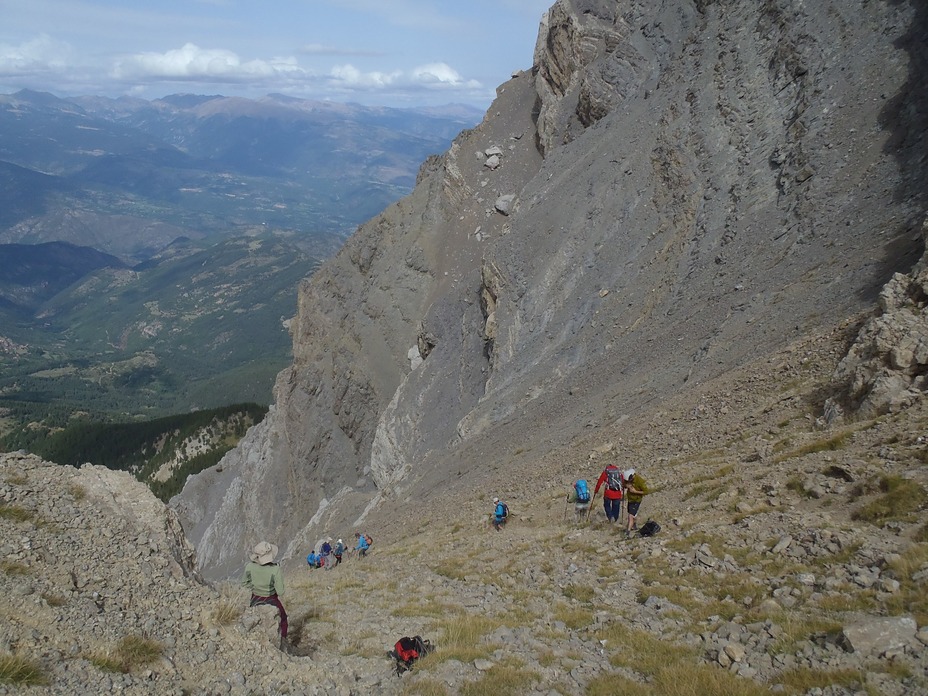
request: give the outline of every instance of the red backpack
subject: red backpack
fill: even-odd
[[[412,668],[413,664],[416,660],[432,651],[433,647],[429,640],[424,640],[419,636],[413,637],[403,637],[398,640],[389,655],[395,659],[396,663],[396,672],[399,677],[403,672]]]

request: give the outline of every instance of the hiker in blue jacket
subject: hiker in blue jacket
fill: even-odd
[[[492,523],[494,527],[497,531],[501,531],[501,526],[507,522],[509,514],[508,506],[497,497],[493,497],[493,502],[495,506]]]
[[[355,536],[357,540],[357,544],[354,550],[357,554],[359,558],[365,557],[370,545],[366,534],[362,534],[356,531]]]

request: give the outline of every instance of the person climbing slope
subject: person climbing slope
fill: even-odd
[[[288,632],[288,617],[280,598],[285,590],[285,583],[281,568],[275,561],[279,546],[263,541],[254,547],[250,562],[246,564],[241,584],[252,592],[250,606],[265,605],[270,605],[278,608],[279,620],[280,649],[292,655],[292,650],[287,638]]]

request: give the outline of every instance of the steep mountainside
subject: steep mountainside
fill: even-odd
[[[528,450],[540,461],[596,429],[621,430],[622,423],[736,368],[765,359],[773,350],[874,309],[880,288],[896,271],[907,272],[921,254],[925,193],[925,8],[923,3],[820,2],[621,2],[559,0],[543,18],[532,68],[503,85],[482,124],[459,137],[445,155],[425,162],[413,193],[358,230],[339,254],[302,286],[294,329],[294,363],[277,378],[274,409],[219,466],[193,479],[173,503],[198,551],[198,565],[208,576],[228,575],[259,536],[279,539],[295,557],[332,524],[381,524],[426,495],[512,488],[511,461]],[[634,459],[635,443],[627,442],[619,456]]]

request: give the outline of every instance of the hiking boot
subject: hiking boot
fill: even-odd
[[[631,538],[631,531],[627,530],[626,530],[624,534],[624,538],[627,540]]]

